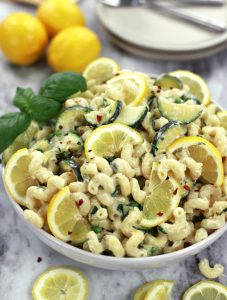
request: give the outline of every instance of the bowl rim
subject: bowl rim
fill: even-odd
[[[111,264],[120,263],[122,267],[125,267],[135,263],[138,265],[143,264],[147,262],[147,265],[154,263],[167,261],[171,261],[171,259],[184,257],[189,256],[192,252],[198,248],[204,248],[212,243],[215,239],[223,235],[226,230],[227,232],[227,221],[223,227],[216,230],[212,233],[205,239],[199,242],[182,249],[172,252],[153,256],[141,257],[120,257],[108,256],[101,254],[96,254],[72,245],[57,238],[43,229],[39,229],[32,224],[25,220],[23,216],[23,208],[19,204],[15,202],[9,194],[5,186],[4,181],[3,183],[4,187],[9,200],[11,204],[15,209],[19,216],[26,224],[31,226],[31,231],[36,231],[38,234],[43,236],[52,242],[65,249],[73,252],[81,256],[98,261],[106,262]],[[2,177],[4,173],[4,168],[2,168]]]

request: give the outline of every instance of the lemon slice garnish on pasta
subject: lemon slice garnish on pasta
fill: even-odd
[[[198,300],[202,299],[211,300],[216,300],[218,299],[227,300],[227,287],[217,282],[209,281],[205,281],[205,280],[199,282],[188,289],[185,293],[183,297],[183,300]]]
[[[25,206],[26,196],[27,189],[31,186],[37,185],[37,180],[33,179],[31,175],[28,170],[31,159],[29,152],[27,148],[23,148],[14,153],[11,157],[6,165],[4,172],[3,180],[8,193],[12,197],[14,201],[20,204]]]
[[[56,267],[49,269],[38,277],[33,286],[32,291],[32,295],[34,300],[52,300],[50,299],[59,300],[63,299],[72,300],[86,300],[88,292],[88,283],[86,278],[83,273],[79,270],[75,268],[63,267]]]
[[[174,76],[180,79],[183,83],[185,85],[189,88],[189,92],[197,97],[201,104],[206,105],[210,104],[211,96],[210,91],[206,83],[203,78],[202,78],[198,75],[190,71],[182,70],[178,70],[170,73],[170,75]]]
[[[134,296],[133,300],[160,300],[158,299],[164,300],[168,300],[168,297],[171,292],[172,289],[174,284],[174,281],[168,280],[156,280],[158,281],[154,281],[146,283],[138,288]]]
[[[82,218],[77,207],[77,205],[74,200],[70,196],[70,192],[68,187],[63,187],[51,200],[48,209],[47,220],[51,233],[56,237],[64,241],[71,241],[75,244],[80,244],[84,242],[87,234],[90,230],[90,226],[86,220]]]
[[[143,139],[141,135],[135,130],[123,124],[117,123],[105,125],[99,127],[93,131],[91,133],[86,140],[84,145],[86,158],[89,159],[93,157],[99,156],[104,157],[111,157],[118,153],[122,150],[125,145],[130,144],[134,145],[142,143]]]
[[[221,156],[218,150],[214,145],[204,138],[200,137],[191,136],[189,137],[184,137],[179,139],[174,142],[168,147],[167,152],[174,153],[180,150],[185,149],[187,150],[189,154],[194,160],[203,164],[201,179],[203,181],[206,183],[215,184],[219,186],[223,185],[224,175],[224,170]]]
[[[126,105],[137,106],[142,102],[147,99],[147,98],[149,94],[149,87],[146,78],[142,75],[138,73],[132,72],[123,72],[119,75],[114,77],[108,81],[107,82],[107,93],[110,98],[114,100],[119,100],[123,101]]]
[[[96,80],[97,83],[103,83],[113,77],[120,69],[119,65],[114,60],[110,58],[103,57],[94,61],[87,66],[83,74],[84,77],[88,80]]]
[[[163,181],[159,179],[157,170],[159,165],[158,163],[154,163],[153,166],[149,186],[149,191],[146,196],[144,203],[141,222],[140,221],[140,225],[144,227],[151,228],[156,226],[166,221],[170,218],[172,214],[174,209],[178,207],[182,194],[182,189],[180,184],[174,178],[170,177]]]

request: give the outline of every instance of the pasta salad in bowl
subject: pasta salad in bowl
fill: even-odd
[[[13,103],[22,111],[0,117],[0,137],[6,129],[10,134],[0,148],[5,166],[3,176],[5,187],[16,209],[39,238],[56,250],[76,260],[99,267],[113,269],[140,269],[154,267],[195,254],[213,242],[226,230],[227,202],[227,140],[227,113],[211,102],[208,88],[202,78],[188,71],[177,71],[155,77],[142,73],[123,70],[112,60],[107,58],[100,58],[87,67],[83,75],[69,72],[53,74],[43,83],[37,96],[31,89],[18,89]]]

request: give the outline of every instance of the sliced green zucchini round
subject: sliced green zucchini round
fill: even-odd
[[[81,181],[82,183],[83,179],[81,175],[80,168],[80,167],[72,157],[71,159],[63,160],[59,163],[60,168],[62,172],[66,172],[73,171],[73,173],[75,176],[77,180],[77,181]]]
[[[108,100],[110,99],[104,99],[103,102],[103,107],[96,111],[92,111],[88,113],[85,114],[85,118],[86,120],[91,126],[96,127],[103,125],[109,124],[114,122],[115,120],[119,115],[121,111],[122,107],[122,102],[118,100],[119,101]]]
[[[152,154],[155,155],[162,153],[165,153],[167,148],[172,142],[181,137],[185,135],[187,131],[187,127],[179,123],[172,121],[170,121],[159,130],[155,136],[152,145]]]
[[[70,132],[63,135],[53,137],[51,144],[53,143],[54,146],[60,153],[65,152],[71,153],[72,155],[76,155],[80,154],[83,150],[83,141],[77,134]]]
[[[146,106],[140,106],[134,107],[128,106],[124,106],[121,111],[120,115],[118,117],[115,121],[115,122],[122,123],[131,127],[135,128],[139,126],[142,123],[146,116],[148,111],[148,107]]]
[[[50,149],[51,147],[50,142],[49,144],[48,140],[42,139],[35,142],[35,143],[31,145],[30,149],[39,151],[44,152]]]
[[[85,113],[86,113],[92,110],[91,109],[87,107],[85,107],[78,105],[76,105],[69,108],[68,108],[61,113],[57,121],[56,127],[56,131],[58,130],[62,130],[63,132],[67,132],[74,131],[77,127],[82,125],[83,124],[85,119],[84,118]]]
[[[158,86],[159,87],[163,90],[167,90],[175,88],[180,90],[183,89],[183,84],[180,79],[174,76],[168,74],[164,74],[155,81],[154,85]]]
[[[159,110],[162,116],[168,119],[168,120],[173,121],[179,122],[182,124],[188,124],[197,119],[201,114],[203,110],[204,106],[202,105],[192,105],[183,103],[181,104],[174,103],[162,97],[160,97],[158,103]]]

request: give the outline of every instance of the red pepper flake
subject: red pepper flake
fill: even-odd
[[[70,231],[69,230],[68,235],[71,235],[73,233]]]
[[[91,148],[89,151],[88,149],[88,152],[92,152]]]
[[[115,76],[119,76],[121,74],[119,73],[115,73]]]
[[[97,115],[96,119],[97,117],[97,121],[99,124],[102,120],[102,116],[101,115]]]
[[[37,262],[40,263],[42,261],[42,257],[37,257]]]
[[[185,248],[189,247],[190,245],[191,247],[191,243],[187,242],[185,242],[184,245]]]
[[[199,188],[193,191],[197,192],[200,192],[200,188]]]
[[[157,93],[160,93],[162,91],[159,89],[158,88]]]
[[[222,160],[223,164],[225,161],[226,157],[223,157]]]
[[[161,217],[162,215],[163,217],[163,211],[162,213],[161,211],[156,214]]]
[[[173,193],[173,195],[176,195],[178,190],[178,189],[177,187]]]
[[[171,90],[174,88],[172,87],[168,88]]]
[[[60,130],[64,128],[63,127],[62,125],[59,125],[59,128]]]
[[[188,191],[190,190],[190,187],[188,185],[184,185],[183,188]]]
[[[83,199],[79,199],[78,206],[80,207],[84,202],[84,200]]]

